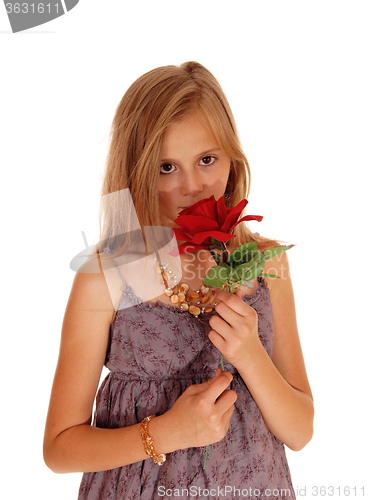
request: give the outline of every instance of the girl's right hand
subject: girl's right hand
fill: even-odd
[[[213,378],[203,383],[189,386],[178,399],[170,410],[161,416],[166,420],[165,429],[165,433],[170,433],[174,449],[183,449],[191,447],[199,447],[214,443],[223,439],[229,427],[230,422],[230,418],[234,410],[234,403],[238,397],[233,390],[226,390],[233,378],[230,372],[223,372],[218,368]]]

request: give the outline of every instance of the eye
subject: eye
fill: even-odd
[[[216,158],[212,156],[206,156],[201,158],[201,162],[203,162],[205,166],[212,165],[216,160]]]
[[[173,171],[174,166],[173,164],[165,163],[160,166],[160,173],[163,174],[169,174],[174,171],[174,169]]]

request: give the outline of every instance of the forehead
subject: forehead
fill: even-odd
[[[163,138],[162,151],[163,156],[177,152],[180,153],[181,151],[190,149],[198,153],[219,147],[218,143],[205,120],[195,114],[190,114],[171,124],[167,129]]]

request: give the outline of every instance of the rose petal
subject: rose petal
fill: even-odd
[[[223,225],[227,217],[229,209],[225,206],[224,197],[221,197],[217,202],[216,206],[217,210],[217,218],[219,226],[220,228]]]
[[[240,219],[231,227],[230,231],[234,231],[233,230],[237,225],[243,221],[246,221],[255,220],[259,222],[262,221],[263,217],[264,216],[248,215],[246,216],[245,216]]]
[[[170,255],[177,256],[180,254],[187,252],[190,252],[201,249],[206,249],[209,247],[206,245],[196,245],[185,243],[183,243],[169,253]]]
[[[241,218],[239,222],[244,220],[245,221],[255,220],[259,222],[263,220],[263,216],[257,215],[248,215],[242,218]]]
[[[189,207],[184,209],[180,212],[180,214],[187,215],[188,213],[193,214],[193,212],[197,210],[198,207],[209,202],[214,201],[214,196],[212,195],[211,197],[201,200],[200,200]]]
[[[191,242],[198,244],[200,244],[206,241],[209,246],[211,243],[211,238],[214,238],[219,241],[227,241],[236,236],[230,234],[218,231],[212,231],[214,230],[210,231],[204,231],[200,233],[195,234],[191,240]]]
[[[173,229],[176,239],[179,240],[184,241],[191,237],[192,235],[190,234],[188,235],[187,231],[180,228],[175,228]]]
[[[203,216],[209,218],[213,220],[217,220],[216,213],[216,201],[213,199],[204,204],[201,205],[191,212],[192,215],[199,216]]]
[[[222,230],[229,232],[230,232],[230,229],[237,220],[239,217],[243,209],[244,209],[248,202],[247,200],[242,200],[242,201],[238,203],[235,207],[227,210],[229,210],[226,218],[223,224],[220,226]]]
[[[246,199],[239,202],[235,207],[227,208],[223,196],[216,201],[213,195],[210,197],[199,201],[187,208],[181,211],[175,221],[179,227],[173,230],[177,240],[186,242],[180,245],[179,253],[187,252],[202,248],[208,248],[211,244],[211,238],[221,241],[227,241],[236,236],[231,234],[234,228],[242,221],[254,220],[261,221],[263,216],[246,216],[238,220],[244,207],[249,203]]]
[[[218,229],[218,225],[217,221],[203,216],[185,215],[180,218],[175,219],[175,221],[181,228],[183,230],[188,234],[194,234],[194,233],[204,229]]]

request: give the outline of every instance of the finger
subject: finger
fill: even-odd
[[[233,307],[234,302],[229,304],[229,301],[226,302],[220,301],[218,303],[215,307],[216,312],[218,313],[225,322],[232,326],[236,325],[239,321],[245,318],[251,318],[254,314],[254,309],[248,305],[244,303],[240,298],[233,297],[239,299],[241,303],[239,308],[235,311]],[[216,318],[216,316],[212,317]],[[213,320],[215,323],[215,319]]]
[[[220,316],[215,315],[210,318],[209,323],[212,329],[219,334],[225,339],[229,337],[230,334],[231,336],[233,326],[226,321]]]
[[[198,384],[194,384],[188,387],[186,390],[189,394],[194,395],[198,394],[202,392],[207,389],[208,389],[209,385],[213,383],[213,382],[222,372],[221,368],[217,368],[213,377],[210,379],[202,383]]]
[[[232,294],[228,292],[218,291],[215,296],[217,300],[221,303],[225,304],[232,310],[240,315],[244,315],[250,306],[243,301],[238,294]]]
[[[212,381],[210,385],[207,385],[207,389],[205,390],[206,394],[206,398],[210,401],[216,401],[218,398],[225,390],[229,385],[233,378],[232,374],[230,372],[224,371],[214,380]]]
[[[234,404],[232,404],[224,413],[222,416],[223,421],[226,422],[230,423],[230,419],[233,413],[235,408]]]
[[[215,347],[222,353],[223,353],[223,351],[226,346],[226,339],[219,332],[215,330],[211,330],[208,335],[209,340],[210,340]]]
[[[220,325],[224,328],[227,324],[231,328],[237,321],[244,317],[244,311],[242,315],[230,308],[225,302],[219,301],[215,307],[215,309],[219,316],[213,316],[210,322],[211,326],[218,331],[217,325]],[[221,318],[225,324],[221,324],[219,320]]]
[[[229,409],[232,409],[231,413],[232,413],[234,406],[234,404],[237,399],[237,394],[232,390],[225,390],[219,397],[215,403],[216,407],[220,413],[224,416],[227,411],[228,413]]]
[[[222,372],[221,368],[217,368],[215,372],[215,374],[212,378],[207,381],[210,385]]]

